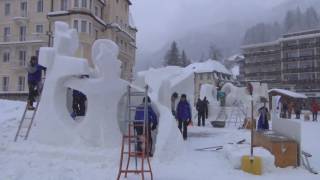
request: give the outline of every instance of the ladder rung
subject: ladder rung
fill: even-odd
[[[137,173],[148,172],[152,172],[149,170],[142,170],[144,171],[140,170],[121,170],[121,173]]]
[[[128,95],[133,96],[146,96],[146,93],[144,92],[130,92],[130,94]]]

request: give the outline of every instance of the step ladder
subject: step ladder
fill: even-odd
[[[231,109],[230,115],[227,118],[227,125],[229,126],[233,125],[240,128],[243,125],[245,117],[246,117],[246,111],[244,110],[244,106],[242,102],[240,101],[235,101],[232,106]]]
[[[29,136],[31,129],[33,125],[35,116],[38,109],[39,104],[41,97],[41,89],[39,92],[38,98],[37,96],[36,98],[36,102],[33,104],[36,104],[34,109],[33,110],[29,110],[28,107],[28,101],[27,103],[24,112],[20,121],[18,129],[15,136],[14,141],[17,142],[19,138],[20,139],[27,140]]]
[[[147,115],[148,109],[148,86],[145,87],[144,91],[132,91],[133,86],[128,86],[126,95],[127,97],[127,104],[125,114],[126,112],[126,118],[125,122],[127,127],[128,127],[127,132],[123,134],[121,150],[120,165],[117,180],[120,180],[122,174],[124,174],[124,177],[127,178],[128,174],[132,173],[141,175],[141,179],[144,180],[146,173],[149,173],[151,180],[153,180],[153,175],[152,171],[149,157],[149,153],[146,153],[146,150],[149,151],[149,127],[147,122],[148,114]],[[132,115],[136,110],[139,105],[134,105],[132,102],[132,97],[138,97],[145,98],[144,107],[144,119],[143,124],[137,124]],[[142,127],[143,131],[142,137],[137,135],[135,128]],[[141,152],[137,152],[137,147],[138,143],[141,143],[143,148]],[[131,160],[134,159],[134,163],[132,166]],[[125,162],[127,164],[124,166]]]
[[[305,169],[309,171],[309,172],[314,174],[318,174],[319,172],[316,171],[311,167],[309,159],[310,158],[313,156],[311,154],[304,151],[300,151],[302,152],[301,155],[301,160],[303,165]]]

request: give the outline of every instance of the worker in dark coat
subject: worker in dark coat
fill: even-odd
[[[182,94],[179,102],[177,106],[177,113],[178,127],[183,136],[183,139],[186,140],[187,140],[187,128],[189,123],[191,123],[192,112],[191,111],[191,107],[189,103],[185,94]]]
[[[32,56],[30,60],[30,62],[27,67],[28,77],[28,86],[29,90],[28,101],[28,107],[26,107],[30,110],[34,110],[33,103],[35,102],[35,98],[39,95],[41,85],[40,85],[42,78],[42,71],[46,69],[42,66],[38,64],[38,59],[36,56]]]
[[[201,122],[202,122],[202,126],[205,126],[205,115],[206,111],[205,113],[206,108],[205,107],[205,103],[203,99],[202,101],[199,97],[196,104],[196,109],[198,113],[198,124],[199,128],[201,126]]]
[[[207,97],[204,97],[204,101],[203,99],[205,107],[205,119],[208,119],[209,107],[209,100],[208,102]]]
[[[263,104],[265,105],[258,110],[260,115],[259,117],[258,124],[258,130],[267,130],[269,129],[268,114],[268,108],[266,107],[266,103]]]

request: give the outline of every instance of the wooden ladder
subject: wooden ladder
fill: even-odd
[[[148,127],[149,128],[147,120],[148,116],[148,100],[147,102],[148,94],[148,86],[146,86],[144,92],[132,92],[131,90],[132,86],[128,86],[127,95],[127,99],[126,116],[127,120],[125,121],[128,127],[127,134],[125,132],[122,138],[121,154],[120,161],[120,165],[117,180],[120,180],[122,173],[127,179],[128,173],[132,173],[141,175],[141,179],[144,180],[145,178],[145,174],[149,172],[151,180],[153,180],[153,175],[150,162],[149,155],[149,136],[150,136]],[[133,96],[143,97],[145,98],[144,109],[144,119],[143,123],[137,123],[132,117],[132,112],[135,112],[138,106],[132,105],[132,100],[131,102]],[[140,136],[137,135],[134,129],[138,127],[143,128],[143,134]],[[137,149],[137,143],[141,143],[143,147],[141,153]],[[131,163],[131,159],[135,159],[135,168],[132,168]],[[127,164],[124,166],[125,162]]]

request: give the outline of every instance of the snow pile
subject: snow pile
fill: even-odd
[[[248,145],[228,145],[224,147],[224,151],[223,152],[226,158],[227,158],[234,169],[241,169],[241,160],[243,156],[251,155],[250,154],[250,146]],[[263,148],[259,147],[256,148],[254,148],[254,156],[256,156],[261,157],[262,161],[263,174],[264,173],[269,173],[275,170],[274,161],[274,156],[267,150]]]

